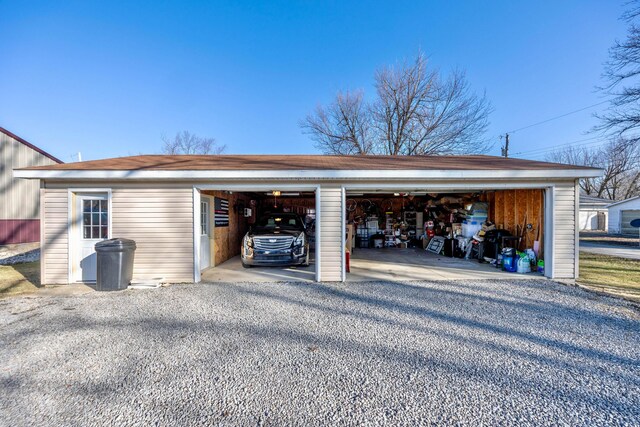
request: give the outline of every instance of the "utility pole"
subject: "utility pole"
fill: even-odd
[[[507,132],[505,135],[505,145],[501,148],[502,154],[503,157],[508,158],[509,144],[509,135]]]

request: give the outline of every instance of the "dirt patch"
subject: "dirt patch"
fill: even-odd
[[[33,292],[37,290],[40,286],[40,269],[39,262],[25,263],[5,266],[0,264],[0,298],[7,296]]]

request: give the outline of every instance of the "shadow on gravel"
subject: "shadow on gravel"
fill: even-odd
[[[429,308],[400,303],[390,299],[382,299],[350,292],[333,286],[321,285],[314,285],[311,289],[320,294],[325,294],[363,305],[368,309],[359,312],[355,311],[356,305],[349,305],[349,309],[337,310],[333,307],[328,310],[336,314],[365,318],[372,321],[395,324],[411,330],[423,332],[424,328],[414,328],[412,324],[402,324],[374,314],[378,310],[389,310],[420,317],[428,317],[493,334],[509,336],[567,353],[578,354],[588,358],[640,367],[640,361],[617,355],[612,352],[606,352],[574,345],[570,343],[548,338],[519,330],[459,316],[455,316]],[[525,312],[537,317],[541,315],[554,316],[562,315],[565,322],[570,323],[572,319],[583,322],[587,321],[596,325],[613,322],[620,323],[621,319],[599,314],[593,311],[569,309],[563,306],[563,312],[559,313],[540,304],[515,303],[485,296],[474,295],[473,298],[490,304],[508,304],[511,309]],[[426,301],[433,300],[433,294],[446,294],[459,297],[469,298],[468,294],[439,289],[427,288],[399,282],[385,282],[384,288],[405,287],[412,287],[416,299]],[[326,310],[322,305],[303,300],[261,291],[257,287],[252,289],[238,288],[239,292],[247,293],[264,298],[278,299],[284,302],[298,305],[317,310]],[[627,327],[631,330],[640,328],[640,322],[629,321]],[[446,331],[437,331],[442,335]],[[473,337],[466,340],[474,341]],[[457,340],[463,337],[455,336]]]
[[[613,334],[636,334],[640,327],[640,321],[602,314],[596,310],[540,300],[515,301],[512,296],[495,297],[477,287],[459,291],[436,286],[388,282],[362,284],[339,285],[284,283],[262,285],[236,284],[213,284],[204,286],[231,288],[244,309],[262,308],[266,299],[283,311],[281,322],[265,325],[249,320],[229,320],[223,314],[212,318],[199,314],[189,319],[180,312],[145,315],[146,310],[153,314],[152,307],[141,307],[142,313],[133,310],[96,317],[89,313],[57,313],[43,326],[22,325],[16,330],[5,330],[0,333],[3,342],[17,343],[38,334],[40,340],[57,339],[60,332],[85,335],[59,357],[70,359],[81,352],[94,333],[114,337],[145,337],[118,343],[124,347],[131,346],[132,357],[121,359],[109,368],[111,373],[103,378],[87,377],[85,383],[67,391],[80,397],[88,394],[104,397],[116,392],[120,380],[135,388],[149,387],[148,378],[130,376],[135,367],[147,362],[137,357],[135,345],[148,345],[163,351],[160,363],[173,357],[180,357],[180,366],[188,376],[190,366],[201,366],[211,359],[243,363],[243,347],[258,348],[263,345],[281,345],[288,348],[329,350],[343,359],[358,354],[374,358],[381,363],[397,364],[416,369],[426,369],[491,385],[499,389],[516,391],[525,394],[551,387],[534,375],[524,378],[499,365],[477,365],[438,353],[397,346],[381,338],[373,342],[359,339],[358,334],[343,334],[344,328],[314,332],[298,323],[298,317],[308,316],[349,325],[355,330],[364,324],[370,327],[380,324],[389,325],[396,334],[412,334],[424,340],[426,336],[444,337],[469,351],[505,353],[528,366],[570,371],[575,374],[623,384],[631,390],[640,386],[640,361],[617,353],[615,347],[608,348],[606,343],[596,342],[588,346],[571,342],[574,336],[584,334],[584,329],[605,327]],[[580,406],[616,408],[621,413],[634,414],[639,412],[632,399],[623,400],[601,394],[563,388],[566,384],[551,385],[561,398],[579,402]],[[196,354],[181,339],[188,336],[228,344],[209,348],[205,356]],[[0,384],[7,393],[15,393],[28,378],[15,377]],[[548,336],[557,333],[544,328],[546,322],[567,328],[565,340]],[[174,292],[186,301],[180,307],[187,310],[191,301],[204,296],[198,293],[178,294],[176,289],[157,292]],[[522,281],[523,289],[548,285]],[[511,326],[502,316],[506,311],[515,322]],[[129,305],[134,295],[119,294]],[[483,305],[482,315],[476,315],[474,306]],[[492,307],[496,307],[494,319],[487,316]],[[156,387],[171,386],[160,381]],[[64,389],[68,384],[57,384]]]

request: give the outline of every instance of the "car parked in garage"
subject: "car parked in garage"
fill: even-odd
[[[262,216],[243,238],[241,252],[242,265],[247,268],[253,266],[264,266],[309,265],[309,245],[304,223],[299,215],[292,213],[272,213]]]

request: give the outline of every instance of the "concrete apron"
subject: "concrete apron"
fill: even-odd
[[[505,272],[487,263],[480,263],[476,260],[468,260],[437,255],[418,248],[408,249],[387,248],[383,249],[356,249],[352,255],[351,264],[351,273],[347,275],[347,281],[389,280],[394,281],[427,280],[511,279],[534,278],[544,279],[543,275],[536,273],[522,274]]]
[[[542,275],[537,273],[523,274],[504,272],[486,263],[480,263],[476,260],[467,260],[436,255],[421,249],[399,249],[395,248],[379,249],[360,249],[356,248],[351,256],[351,272],[347,274],[347,282],[356,281],[383,281],[440,280],[515,279],[528,278],[545,279]],[[290,281],[315,282],[315,266],[313,258],[309,267],[257,267],[246,269],[242,267],[240,257],[236,256],[225,262],[202,272],[202,282],[267,282]]]

